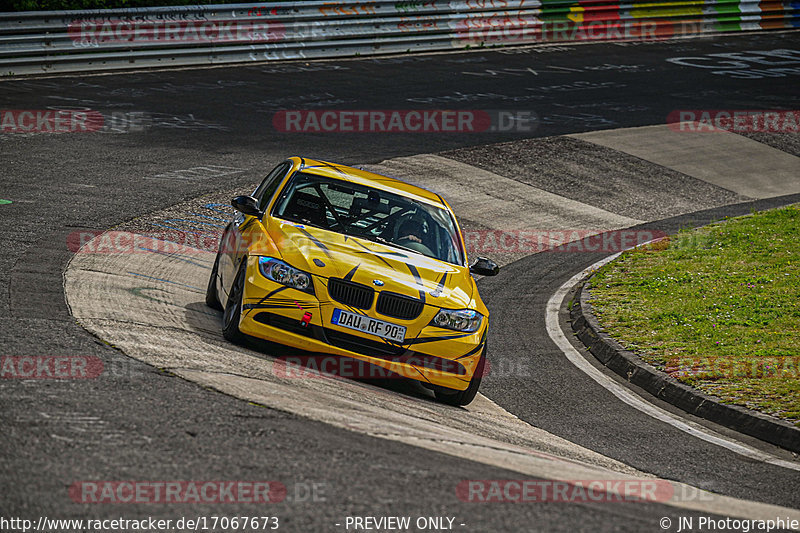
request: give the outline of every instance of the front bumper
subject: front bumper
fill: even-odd
[[[245,282],[242,314],[239,327],[244,334],[307,352],[349,357],[381,368],[399,376],[456,390],[466,390],[484,350],[487,319],[475,333],[463,333],[427,325],[439,308],[427,304],[419,317],[410,321],[389,318],[377,314],[373,309],[361,312],[368,316],[406,326],[406,338],[403,344],[396,344],[368,334],[332,324],[331,319],[334,310],[347,307],[329,299],[323,279],[314,276],[315,295],[285,287],[261,276],[256,261],[250,261]]]

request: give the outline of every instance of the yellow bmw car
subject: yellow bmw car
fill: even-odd
[[[434,391],[437,400],[453,405],[467,405],[477,393],[485,367],[488,313],[471,274],[496,275],[500,269],[490,260],[481,258],[468,267],[462,234],[448,203],[439,195],[392,178],[341,165],[293,157],[275,167],[251,196],[238,196],[231,201],[237,212],[223,233],[206,294],[207,305],[223,310],[223,334],[229,341],[242,342],[248,335],[308,352],[353,358],[421,382]]]

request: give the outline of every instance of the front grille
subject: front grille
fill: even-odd
[[[417,318],[421,313],[424,307],[424,303],[418,299],[402,295],[384,291],[379,294],[376,308],[377,312],[387,316],[405,320],[411,320]]]
[[[333,300],[352,307],[365,310],[371,308],[374,297],[374,290],[367,286],[352,282],[336,278],[330,278],[328,284],[328,293]]]

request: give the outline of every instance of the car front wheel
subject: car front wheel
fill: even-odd
[[[223,315],[223,336],[228,340],[235,343],[242,343],[245,339],[245,335],[239,330],[239,325],[242,309],[242,302],[247,263],[246,257],[242,261],[231,287]]]
[[[218,310],[223,310],[219,299],[216,285],[218,273],[219,252],[217,254],[212,269],[211,275],[207,287],[205,299],[207,305],[212,308]]]

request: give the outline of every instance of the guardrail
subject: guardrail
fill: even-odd
[[[0,75],[14,75],[253,62],[290,59],[338,57],[510,45],[593,40],[636,40],[659,39],[719,32],[800,28],[800,1],[721,0],[655,1],[622,4],[609,0],[443,0],[420,1],[366,0],[337,2],[319,1],[68,11],[0,13]]]

